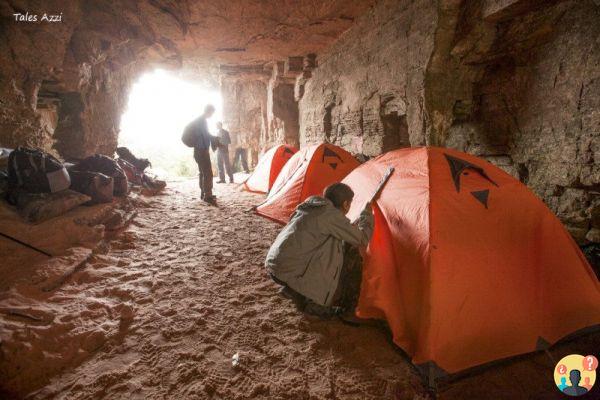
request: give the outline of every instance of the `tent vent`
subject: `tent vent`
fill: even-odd
[[[445,153],[444,154],[449,164],[452,176],[457,192],[460,192],[460,178],[462,173],[465,169],[469,169],[473,170],[477,172],[486,179],[494,185],[498,187],[498,185],[490,178],[488,176],[482,168],[475,165],[469,162],[449,155]]]
[[[487,188],[486,190],[478,191],[474,191],[470,193],[478,200],[478,201],[484,205],[487,210],[488,206],[489,191]]]

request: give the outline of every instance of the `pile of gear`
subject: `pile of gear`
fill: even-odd
[[[90,205],[112,202],[115,197],[124,197],[128,195],[132,186],[137,186],[149,190],[152,195],[166,187],[166,182],[153,178],[144,172],[151,164],[148,160],[135,157],[126,147],[117,148],[118,159],[114,159],[104,155],[96,154],[83,159],[75,163],[62,162],[50,154],[38,149],[22,147],[16,149],[0,149],[0,196],[16,207],[23,218],[29,222],[37,223],[62,214],[80,205]]]

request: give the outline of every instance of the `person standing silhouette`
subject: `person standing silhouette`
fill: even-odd
[[[215,113],[215,107],[210,104],[206,106],[202,115],[191,122],[185,130],[191,129],[196,139],[194,149],[194,159],[198,165],[199,173],[199,184],[201,192],[201,199],[206,202],[212,205],[216,205],[216,199],[212,192],[213,182],[213,174],[209,150],[211,147],[215,148],[215,141],[208,131],[207,120]]]
[[[571,382],[571,386],[566,387],[562,392],[570,396],[579,396],[584,394],[589,391],[584,387],[578,385],[581,379],[581,372],[576,369],[572,369],[569,376]]]

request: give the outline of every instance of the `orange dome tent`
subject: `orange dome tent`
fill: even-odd
[[[269,192],[281,170],[288,160],[298,151],[295,147],[287,145],[278,145],[267,151],[260,159],[257,166],[253,172],[244,183],[244,189],[252,192],[265,193]]]
[[[322,194],[323,190],[332,183],[340,181],[349,173],[359,165],[358,161],[349,153],[343,149],[331,144],[320,144],[301,149],[285,164],[274,184],[265,202],[256,208],[258,214],[282,223],[287,223],[296,206],[310,196]]]
[[[576,244],[557,218],[525,185],[495,166],[479,158],[453,150],[438,148],[412,148],[389,152],[362,165],[343,180],[355,190],[355,198],[348,217],[355,218],[389,166],[395,166],[395,171],[374,204],[375,231],[365,255],[361,292],[356,312],[359,317],[385,319],[390,326],[394,342],[410,355],[414,363],[428,365],[434,374],[449,373],[545,347],[574,332],[600,323],[600,285],[593,271]]]

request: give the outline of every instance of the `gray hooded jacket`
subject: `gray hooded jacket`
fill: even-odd
[[[271,274],[297,292],[321,305],[330,306],[337,287],[343,262],[343,241],[355,246],[367,246],[373,231],[374,220],[371,209],[363,210],[354,226],[342,212],[327,199],[317,196],[312,196],[298,206],[290,221],[279,234],[268,253],[265,264]]]

